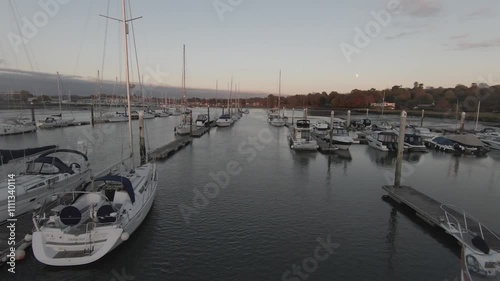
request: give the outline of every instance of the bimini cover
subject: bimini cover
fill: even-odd
[[[106,175],[95,180],[98,181],[107,181],[118,182],[122,184],[124,189],[128,194],[133,204],[135,201],[135,197],[134,190],[132,184],[129,179],[124,177],[113,175]]]
[[[448,145],[452,146],[454,143],[450,140],[448,138],[442,137],[436,137],[432,139],[435,143],[437,143],[441,145]]]
[[[478,137],[474,135],[455,135],[448,138],[451,140],[457,142],[463,145],[477,147],[481,147],[485,145],[480,141]]]
[[[31,148],[16,150],[6,150],[0,149],[0,165],[5,164],[7,164],[9,161],[21,158],[26,157],[49,150],[53,150],[57,148],[57,146],[53,145],[49,146],[45,146],[41,147]]]
[[[33,161],[36,163],[45,163],[50,164],[58,168],[59,172],[64,173],[74,174],[74,171],[58,158],[57,157],[45,156],[40,156]]]

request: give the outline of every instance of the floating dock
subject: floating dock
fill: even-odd
[[[148,158],[152,160],[164,159],[169,157],[177,151],[182,148],[186,146],[192,142],[192,138],[190,137],[182,137],[168,144],[154,150],[148,153]]]
[[[194,137],[200,137],[204,135],[206,133],[212,128],[210,127],[202,127],[198,128],[192,132],[191,136]]]
[[[416,215],[417,216],[432,226],[439,227],[446,231],[446,228],[441,225],[446,222],[444,209],[441,209],[442,203],[433,199],[409,186],[402,186],[398,188],[391,186],[382,186],[383,189],[388,192],[388,196],[394,201],[399,204],[403,204],[414,210]],[[484,231],[484,237],[490,247],[496,249],[500,249],[500,241],[488,231]],[[463,214],[452,210],[447,210],[447,212],[455,217],[461,225],[465,225]],[[480,230],[477,224],[469,224],[467,229],[480,234]],[[497,233],[496,235],[500,237]]]
[[[338,149],[335,145],[331,144],[328,142],[323,140],[320,136],[313,134],[313,137],[316,141],[319,147],[318,148],[319,151],[322,152],[326,153],[331,152],[338,150]]]

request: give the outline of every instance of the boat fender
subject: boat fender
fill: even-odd
[[[123,232],[121,235],[121,239],[124,241],[128,240],[129,238],[129,234],[127,232]]]
[[[28,234],[26,234],[24,240],[27,242],[31,242],[32,238],[32,235]]]
[[[490,249],[485,240],[478,236],[475,236],[472,240],[472,244],[478,249],[482,251],[484,254],[488,255],[490,251]]]

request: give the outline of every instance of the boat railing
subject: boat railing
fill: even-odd
[[[449,228],[453,222],[456,223],[461,238],[463,239],[463,232],[470,232],[475,233],[471,228],[473,224],[477,225],[480,235],[483,240],[486,240],[484,234],[485,232],[489,232],[493,237],[500,241],[500,239],[495,232],[490,229],[479,222],[480,221],[462,209],[454,205],[448,204],[442,204],[440,208],[444,211],[447,225]],[[453,212],[463,220],[463,227],[459,219],[452,214],[450,214]],[[450,222],[450,217],[454,221]]]
[[[88,191],[73,191],[69,192],[63,192],[53,193],[52,197],[57,196],[56,200],[48,198],[38,212],[33,212],[33,223],[38,232],[42,224],[50,220],[54,212],[60,211],[65,207],[69,206],[74,203],[78,196],[84,194],[97,194],[108,203],[113,206],[112,202],[104,195],[99,193]],[[89,222],[91,222],[97,227],[114,224],[121,225],[123,217],[118,215],[119,210],[115,210],[116,216],[116,220],[112,222],[93,222],[90,214],[91,208],[90,210],[91,204],[81,213],[83,214],[89,212],[89,217],[82,221],[83,222],[73,226],[66,225],[59,221],[54,221],[53,228],[58,228],[62,231],[70,230],[73,233],[84,233]]]

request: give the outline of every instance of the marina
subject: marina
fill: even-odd
[[[202,237],[196,232],[189,233],[190,225],[206,228],[209,233],[221,233],[217,230],[217,217],[221,215],[229,221],[235,218],[249,218],[258,214],[267,221],[262,227],[271,227],[268,223],[277,222],[273,218],[258,212],[259,208],[253,209],[254,204],[240,206],[234,209],[233,204],[244,202],[240,195],[247,194],[266,209],[275,211],[276,195],[285,196],[277,202],[288,202],[292,206],[284,208],[291,214],[297,213],[290,208],[316,210],[299,221],[313,220],[307,224],[312,231],[332,233],[332,237],[342,245],[338,250],[339,254],[359,258],[360,247],[369,245],[362,242],[357,247],[352,244],[364,240],[353,232],[357,227],[345,219],[361,215],[358,211],[353,212],[346,208],[348,202],[365,202],[361,210],[368,208],[378,210],[361,221],[375,220],[369,224],[378,225],[388,223],[383,217],[389,215],[390,208],[374,199],[385,195],[373,188],[374,178],[378,182],[385,182],[386,173],[394,174],[390,167],[394,167],[395,156],[384,152],[380,152],[366,145],[351,145],[349,155],[336,151],[332,151],[324,155],[296,152],[290,149],[287,139],[287,129],[271,126],[263,116],[267,114],[263,111],[256,111],[251,114],[243,116],[232,128],[212,128],[210,134],[205,134],[190,145],[184,145],[192,141],[188,136],[176,140],[173,130],[178,120],[166,118],[157,118],[144,121],[148,132],[149,142],[148,147],[154,148],[164,146],[166,142],[175,152],[170,155],[167,161],[159,162],[159,174],[165,173],[169,175],[168,180],[160,180],[158,188],[158,200],[165,200],[172,203],[165,205],[155,203],[152,208],[152,216],[146,218],[143,230],[132,236],[127,245],[132,245],[152,234],[150,227],[159,223],[158,227],[167,227],[154,216],[166,219],[165,223],[177,225],[175,232],[168,235],[156,233],[152,243],[163,243],[155,239],[165,239],[172,242],[180,235],[185,236],[192,243]],[[424,188],[430,194],[444,203],[452,203],[468,209],[473,213],[482,218],[486,217],[486,221],[491,228],[500,229],[494,220],[488,219],[484,209],[470,204],[466,197],[477,198],[478,194],[488,194],[488,197],[481,197],[481,201],[491,205],[500,195],[493,186],[499,175],[487,169],[479,169],[478,163],[490,167],[498,166],[496,153],[490,154],[485,158],[458,157],[433,150],[425,154],[405,160],[406,165],[416,166],[414,174],[406,177],[405,185],[410,184],[421,188],[422,184],[431,187],[435,185],[428,181],[422,180],[424,175],[429,173],[429,168],[434,167],[433,173],[438,181],[447,180],[461,187],[459,192],[452,192],[449,188],[436,190]],[[114,134],[127,128],[125,123],[114,124],[97,124],[93,127],[71,127],[38,131],[39,138],[33,138],[31,134],[6,137],[0,140],[4,142],[16,139],[23,140],[25,146],[45,145],[58,138],[61,134],[71,136],[74,129],[80,131],[85,128],[104,132],[102,139],[110,141],[109,145],[89,145],[90,157],[94,171],[103,171],[103,173],[96,173],[96,177],[102,175],[109,165],[121,161],[111,151],[119,152],[120,140],[111,140]],[[196,178],[194,185],[202,186],[212,178],[203,167],[207,160],[212,166],[213,171],[219,171],[231,158],[236,159],[243,169],[241,175],[231,178],[230,183],[234,190],[226,190],[219,196],[226,194],[231,198],[227,205],[219,202],[218,197],[208,200],[216,204],[201,210],[199,215],[193,214],[189,217],[190,223],[186,224],[185,218],[179,210],[179,204],[191,204],[193,191],[187,183]],[[181,272],[203,261],[197,258],[189,264],[183,265],[176,261],[174,254],[178,256],[179,251],[188,251],[181,256],[191,257],[189,245],[183,243],[175,247],[171,246],[165,258],[165,252],[152,249],[153,245],[146,247],[145,251],[152,251],[149,255],[165,261]],[[445,245],[440,255],[439,265],[447,264],[448,270],[441,273],[441,279],[453,279],[459,271],[459,248],[456,243],[441,241]],[[402,239],[408,236],[423,242],[416,242],[423,250],[416,250],[412,246],[407,251],[405,246],[399,246],[400,252],[412,251],[412,255],[425,256],[426,245],[434,240],[433,236],[419,230],[422,226],[405,223],[405,228],[401,230]],[[263,150],[254,150],[259,156],[249,163],[247,159],[249,154],[238,155],[238,148],[242,143],[245,150],[248,145],[247,138],[261,134],[269,129],[273,138],[270,142],[264,138],[265,144]],[[369,267],[370,272],[387,276],[395,273],[393,280],[399,280],[398,274],[412,274],[414,280],[427,280],[426,276],[436,275],[433,270],[410,270],[404,267],[387,271]],[[277,169],[296,182],[292,183],[288,181],[295,191],[288,195],[286,185],[278,184],[271,174],[263,172],[262,167],[268,167],[277,161],[273,157],[287,157],[278,161],[283,164]],[[276,265],[288,263],[282,258],[289,251],[277,250],[285,244],[268,241],[250,252],[267,253],[263,247],[274,249],[272,255],[265,259],[277,260]],[[120,247],[111,254],[111,259],[104,258],[104,262],[135,268],[119,257],[138,247]],[[29,266],[42,270],[28,246],[26,250],[26,258],[18,263],[19,270],[27,279],[30,273],[22,269]],[[467,176],[467,170],[473,168],[477,177],[490,178],[491,182],[478,190],[468,191],[473,179]],[[30,225],[30,216],[24,216],[19,224],[19,243],[23,244],[23,235],[29,233]],[[370,174],[372,178],[351,178],[348,174],[366,171],[366,163],[377,171]],[[227,241],[234,241],[243,246],[257,245],[242,240],[231,234],[222,234]],[[278,226],[294,225],[292,218],[287,213],[278,215],[283,221]],[[313,241],[316,236],[303,228],[295,226],[300,236],[310,237]],[[328,212],[332,221],[325,226],[323,220],[319,220],[322,216],[317,217],[318,212]],[[256,235],[263,238],[273,233],[273,228],[264,228],[262,235]],[[311,167],[316,167],[313,173],[308,177],[299,176]],[[247,180],[255,172],[263,177],[255,182]],[[325,269],[318,272],[318,276],[329,276],[331,270]],[[230,271],[239,269],[226,260],[224,262]],[[68,145],[77,143],[77,136],[67,140]],[[345,264],[345,259],[336,258],[330,262]],[[233,157],[227,159],[222,152],[228,149]],[[150,268],[153,276],[161,273],[154,266]],[[189,169],[190,177],[184,177],[183,169]],[[216,252],[215,247],[225,247],[217,243],[209,248]],[[275,186],[270,190],[263,189],[268,183]],[[54,278],[64,278],[64,273],[54,274]],[[288,239],[295,239],[299,237],[292,234],[287,234]],[[340,233],[337,224],[346,225]],[[143,276],[136,270],[130,270],[136,276]],[[386,253],[393,256],[405,260],[404,256]],[[363,194],[352,194],[356,190],[364,190]],[[338,180],[319,180],[326,177],[336,178]],[[79,270],[79,274],[93,274],[91,269],[86,273]],[[260,274],[246,273],[258,279]],[[320,209],[311,208],[310,204],[319,205]],[[181,277],[172,269],[172,276]],[[286,171],[295,171],[300,174],[293,175]],[[227,139],[230,135],[232,139],[228,146]],[[107,272],[108,279],[112,277],[112,272]],[[398,217],[399,222],[407,220],[402,217]],[[303,247],[307,248],[307,241],[303,241]],[[93,265],[92,268],[99,270],[100,266]],[[377,262],[381,265],[385,263],[384,259]],[[246,216],[238,210],[249,212]],[[244,224],[245,228],[250,230],[250,225]],[[304,198],[308,194],[313,197],[309,199]],[[389,245],[382,240],[380,245]],[[319,200],[325,196],[330,200]],[[345,188],[348,186],[357,186],[357,188]],[[237,210],[233,216],[230,210]],[[194,109],[195,113],[204,109]],[[43,143],[33,142],[42,139]],[[274,155],[270,159],[265,155]],[[285,180],[279,176],[279,182]],[[181,145],[183,149],[173,146]],[[211,277],[217,279],[218,274]],[[133,123],[133,128],[139,124]],[[326,167],[332,167],[329,172]],[[464,192],[470,195],[464,197]],[[202,128],[205,132],[209,128]],[[289,111],[286,116],[291,116]]]
[[[414,1],[410,3],[338,2],[326,1],[313,5],[300,1],[254,3],[220,0],[195,6],[185,1],[41,1],[37,4],[10,0],[0,5],[1,33],[8,35],[0,50],[0,280],[18,281],[109,280],[173,280],[177,281],[250,280],[500,281],[500,86],[493,57],[500,44],[492,33],[479,28],[500,21],[491,12],[500,9],[500,3],[472,3],[460,0],[452,7],[441,1]]]

